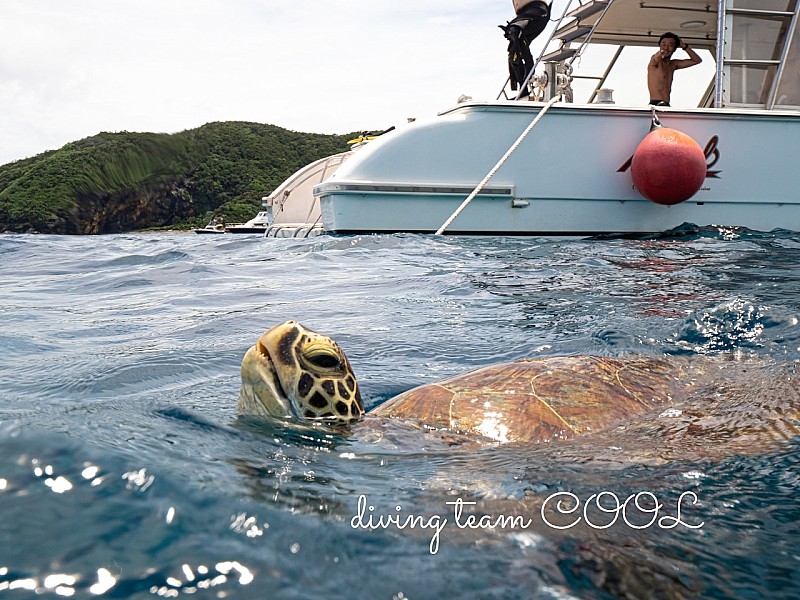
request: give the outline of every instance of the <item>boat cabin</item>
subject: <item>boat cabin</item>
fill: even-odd
[[[535,61],[524,93],[510,90],[508,79],[498,98],[546,100],[556,92],[571,100],[571,83],[579,79],[592,80],[594,84],[588,97],[579,101],[605,101],[602,91],[626,47],[650,47],[655,53],[660,35],[668,31],[676,33],[695,50],[708,50],[714,58],[716,67],[706,92],[697,104],[702,108],[735,108],[800,111],[800,28],[798,24],[800,0],[569,0],[560,11],[561,3],[555,1],[551,18],[556,22],[552,34]],[[601,45],[612,48],[610,61],[602,72],[590,74],[579,73],[580,60],[589,47]]]

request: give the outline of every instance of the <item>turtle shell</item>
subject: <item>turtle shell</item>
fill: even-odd
[[[371,411],[373,415],[414,419],[429,426],[456,432],[476,434],[502,442],[539,442],[571,438],[582,434],[604,430],[646,413],[671,406],[675,399],[684,397],[693,385],[684,361],[654,357],[618,358],[594,356],[560,356],[506,363],[487,367],[432,384],[424,385],[403,393]]]

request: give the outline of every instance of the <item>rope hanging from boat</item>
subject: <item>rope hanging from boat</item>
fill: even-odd
[[[651,111],[652,115],[651,122],[651,127],[650,132],[662,126],[659,118],[656,112],[656,107],[651,105]]]
[[[548,101],[532,122],[531,122],[503,156],[495,165],[478,185],[436,232],[435,235],[441,235],[467,206],[480,192],[530,133],[544,115],[556,102],[560,100],[560,95],[556,95]]]

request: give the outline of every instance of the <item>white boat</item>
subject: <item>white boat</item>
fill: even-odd
[[[193,230],[199,234],[248,233],[257,233],[269,237],[311,237],[323,233],[319,204],[312,192],[315,185],[329,177],[359,148],[376,137],[366,135],[350,141],[351,147],[349,151],[335,154],[317,160],[299,169],[285,180],[268,196],[262,198],[263,211],[259,211],[255,217],[244,223],[225,223],[223,217],[214,217],[207,226]]]
[[[214,217],[205,227],[194,229],[195,233],[200,234],[248,233],[258,233],[262,234],[269,228],[268,215],[267,211],[260,211],[254,218],[244,223],[225,223],[223,217]]]
[[[519,100],[506,86],[495,101],[464,101],[431,119],[412,122],[374,140],[314,190],[326,231],[338,233],[385,232],[444,232],[452,234],[577,235],[660,232],[688,222],[698,225],[739,226],[766,232],[778,228],[800,230],[800,31],[798,24],[800,0],[567,0],[554,3],[554,10],[566,4],[563,14],[553,14],[557,24],[525,87],[531,95]],[[672,30],[694,49],[708,50],[716,61],[713,79],[696,108],[625,106],[613,103],[604,87],[622,48],[635,45],[657,49],[659,36]],[[630,166],[633,154],[657,118],[663,125],[691,136],[703,151],[707,162],[700,187],[689,199],[667,207],[645,199],[634,186]],[[572,102],[571,82],[578,82],[577,59],[600,44],[617,50],[585,103]],[[642,64],[641,86],[646,77]]]
[[[196,234],[225,234],[225,224],[221,219],[217,218],[213,218],[205,227],[193,229]]]
[[[323,232],[319,205],[312,192],[313,186],[335,173],[339,166],[352,155],[355,147],[360,147],[367,138],[363,140],[354,140],[350,151],[336,154],[315,161],[301,168],[285,180],[268,196],[262,198],[263,211],[259,211],[255,217],[244,223],[235,223],[227,224],[219,217],[213,219],[206,227],[195,229],[197,234],[246,233],[257,233],[269,237],[306,237],[318,235]]]
[[[244,223],[236,223],[225,225],[225,233],[258,233],[262,234],[269,228],[269,213],[266,211],[259,211],[256,216]]]
[[[342,164],[352,156],[356,147],[361,147],[362,143],[356,145],[356,139],[350,150],[323,158],[304,166],[289,177],[268,196],[261,199],[266,210],[259,214],[265,215],[268,225],[265,230],[265,237],[310,237],[318,235],[323,232],[319,203],[313,194],[314,186],[335,174]]]

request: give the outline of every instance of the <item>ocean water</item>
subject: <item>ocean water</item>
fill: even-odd
[[[721,449],[663,461],[602,462],[590,443],[567,455],[542,447],[491,446],[475,449],[452,447],[432,435],[401,428],[377,439],[256,419],[236,414],[241,357],[267,327],[291,318],[335,338],[349,355],[368,408],[410,387],[492,363],[527,357],[573,354],[754,358],[783,368],[800,358],[800,234],[690,227],[646,239],[471,238],[400,235],[321,237],[306,240],[159,234],[77,237],[0,235],[0,598],[50,597],[359,598],[394,600],[436,598],[800,598],[800,443],[790,434],[776,446]],[[785,394],[787,411],[799,398],[766,380],[745,391],[756,407],[765,396]],[[652,521],[609,509],[638,493],[643,508],[662,506]],[[553,518],[555,501],[580,500],[579,510]],[[593,493],[607,510],[591,509]]]

